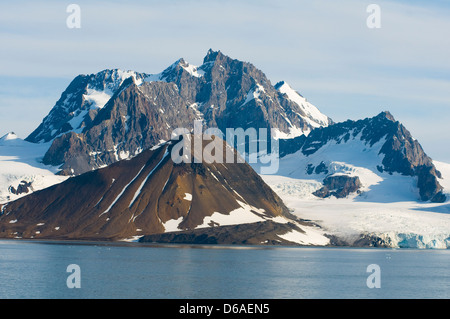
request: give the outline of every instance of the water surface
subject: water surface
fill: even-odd
[[[0,298],[156,298],[245,299],[354,298],[450,298],[450,250],[323,248],[274,247],[266,248],[239,246],[211,246],[163,245],[56,242],[1,240],[0,245]],[[367,265],[379,264],[381,288],[368,288],[366,281],[368,277]],[[81,288],[68,288],[66,281],[70,274],[66,271],[69,264],[79,264]]]

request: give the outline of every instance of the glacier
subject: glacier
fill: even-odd
[[[377,155],[381,141],[370,148],[363,142],[356,138],[348,141],[348,146],[343,148],[332,140],[312,155],[303,155],[300,151],[280,158],[280,170],[274,175],[261,175],[264,181],[277,193],[294,215],[302,219],[311,221],[319,225],[326,234],[333,236],[350,246],[355,245],[360,240],[366,238],[378,239],[386,248],[445,249],[450,248],[450,200],[448,199],[443,203],[434,203],[421,201],[417,188],[417,178],[396,173],[380,172],[375,168],[382,161],[382,155]],[[362,183],[361,192],[350,195],[346,198],[318,198],[311,193],[322,187],[322,179],[329,174],[345,174],[359,177]],[[444,194],[450,195],[450,164],[437,161],[432,161],[443,177],[438,181],[444,188]],[[322,160],[326,162],[329,172],[317,174],[308,174],[305,169],[310,162],[317,166]],[[370,242],[364,244],[371,246]]]

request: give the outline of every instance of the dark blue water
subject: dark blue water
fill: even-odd
[[[148,298],[152,299],[167,298],[173,299],[184,298],[252,299],[257,298],[281,299],[316,298],[422,298],[450,298],[450,250],[407,250],[331,248],[268,248],[159,245],[79,243],[53,242],[37,242],[5,240],[0,242],[0,298]],[[366,267],[371,264],[377,264],[380,268],[380,288],[368,288],[366,281],[369,275]],[[69,264],[77,264],[80,268],[80,288],[68,288],[67,279],[71,274],[66,271]]]

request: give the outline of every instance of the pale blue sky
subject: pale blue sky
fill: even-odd
[[[72,1],[81,6],[81,29],[68,29],[66,25],[66,7],[72,2],[52,1],[17,1],[0,4],[0,136],[12,130],[24,138],[37,126],[59,98],[62,92],[76,75],[94,73],[107,68],[119,68],[157,74],[180,57],[195,65],[199,65],[208,49],[220,50],[231,57],[250,62],[263,71],[273,83],[284,80],[335,121],[371,117],[387,109],[412,132],[433,159],[450,162],[450,1],[391,1],[331,0],[309,1],[231,1],[191,0],[187,1],[119,1]],[[377,3],[381,9],[381,29],[369,29],[366,24],[367,5]]]

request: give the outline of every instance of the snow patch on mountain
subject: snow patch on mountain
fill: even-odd
[[[429,248],[450,248],[450,200],[442,203],[421,202],[417,187],[417,178],[396,173],[381,172],[377,169],[384,157],[379,151],[384,142],[384,138],[371,147],[357,136],[339,144],[335,140],[331,140],[312,154],[306,156],[300,151],[281,158],[279,164],[280,168],[276,175],[261,175],[264,181],[277,193],[297,217],[313,221],[321,226],[326,233],[333,235],[351,244],[363,236],[371,236],[378,237],[392,247]],[[338,199],[332,196],[324,199],[311,194],[323,186],[322,182],[326,176],[337,175],[359,176],[362,186],[359,193],[354,193],[345,198]],[[441,173],[443,178],[439,180],[446,194],[450,194],[450,164],[434,161],[435,166]],[[313,169],[308,172],[308,166],[315,168],[323,163],[323,168],[316,173]]]
[[[43,165],[40,161],[49,147],[51,143],[38,144],[27,142],[19,138],[13,133],[8,133],[0,139],[0,203],[5,203],[22,197],[32,192],[46,188],[59,183],[67,179],[69,177],[54,175],[59,171],[57,167]],[[28,189],[28,193],[15,194],[11,192],[11,187],[18,189],[18,187],[23,181],[31,184]]]
[[[96,75],[91,83],[89,83],[86,89],[86,94],[83,94],[84,100],[90,104],[90,109],[100,109],[104,107],[111,98],[118,90],[125,80],[131,77],[133,78],[136,85],[140,87],[144,82],[161,81],[161,74],[149,75],[129,70],[125,71],[120,69],[115,69],[113,70],[105,70]],[[97,77],[101,78],[104,73],[103,85],[99,85]]]
[[[211,227],[211,223],[218,226],[231,225],[250,223],[265,221],[265,219],[259,215],[252,212],[255,211],[260,214],[264,214],[264,211],[242,202],[238,201],[241,207],[229,212],[229,214],[224,214],[217,212],[215,212],[210,216],[205,217],[202,224],[196,227],[197,228]]]
[[[178,229],[179,224],[183,221],[183,217],[179,217],[178,219],[173,219],[169,220],[163,224],[165,231],[165,232],[169,232],[180,231],[179,227]]]
[[[450,248],[450,203],[448,195],[445,203],[434,203],[421,201],[417,185],[417,177],[388,172],[380,169],[385,155],[379,151],[386,141],[385,136],[372,145],[362,139],[361,132],[354,136],[352,131],[346,137],[329,139],[325,144],[319,140],[310,142],[302,149],[279,159],[279,171],[273,175],[261,175],[263,179],[282,199],[291,212],[300,218],[312,221],[322,227],[325,232],[351,244],[362,238],[379,238],[387,245],[392,247],[429,248]],[[358,177],[361,183],[360,189],[344,198],[337,199],[333,196],[326,198],[316,197],[313,193],[323,187],[323,182],[326,176],[346,175],[350,177]],[[439,182],[444,187],[443,194],[450,195],[450,164],[434,161],[435,168],[443,174]],[[252,165],[258,172],[259,164]]]
[[[281,216],[275,217],[266,216],[264,209],[259,209],[241,201],[237,200],[238,203],[241,207],[234,210],[226,214],[215,212],[210,216],[205,217],[202,224],[195,228],[202,228],[211,227],[211,225],[218,226],[235,225],[261,222],[271,220],[274,222],[283,224],[290,223],[296,224],[302,231],[294,230],[287,233],[278,235],[280,238],[297,244],[306,245],[315,245],[320,246],[327,245],[331,242],[323,230],[314,226],[309,226],[301,225],[290,219]],[[182,220],[180,219],[176,220],[172,220],[164,224],[166,231],[179,231],[181,230],[173,227],[180,224]]]
[[[242,107],[246,105],[248,103],[253,100],[260,101],[259,96],[260,98],[261,93],[265,92],[265,91],[262,85],[258,84],[257,84],[255,88],[251,89],[247,94],[246,98],[244,102],[241,106]]]
[[[19,138],[14,132],[10,132],[4,135],[4,136],[0,138],[0,145],[2,145],[1,143],[8,141],[19,140]]]
[[[276,140],[281,139],[291,139],[297,137],[301,135],[308,135],[308,134],[310,131],[309,130],[305,131],[291,124],[291,126],[288,133],[283,132],[276,128],[273,129],[272,137]]]
[[[341,173],[350,176],[358,176],[363,184],[362,191],[365,193],[384,180],[388,179],[392,176],[387,173],[382,174],[377,169],[383,159],[384,155],[378,153],[385,141],[384,137],[371,147],[360,139],[360,134],[345,142],[333,140],[328,141],[325,145],[311,146],[311,151],[316,151],[312,154],[306,156],[303,152],[309,153],[310,149],[301,150],[285,156],[280,159],[279,169],[276,175],[302,180],[313,180],[321,183],[324,178],[329,175]],[[326,169],[317,173],[308,172],[308,167],[316,168],[322,164]],[[258,162],[252,166],[259,171]],[[407,177],[407,181],[413,181],[413,178]],[[410,198],[409,192],[407,197]]]
[[[450,164],[439,161],[433,160],[433,163],[438,171],[440,171],[442,175],[442,177],[443,178],[439,179],[439,182],[444,189],[443,191],[447,196],[448,200],[450,197]]]
[[[163,73],[159,73],[157,74],[153,74],[145,76],[142,83],[138,83],[137,84],[139,87],[143,83],[146,82],[150,83],[153,82],[164,81],[162,74]]]
[[[112,97],[113,93],[111,90],[107,89],[103,91],[98,91],[94,89],[88,88],[87,90],[87,94],[82,95],[87,102],[91,103],[91,109],[99,109],[103,108],[110,99]]]
[[[314,127],[327,126],[329,122],[329,118],[325,115],[320,112],[317,107],[310,103],[301,95],[296,91],[286,82],[282,80],[276,87],[279,92],[287,95],[288,99],[297,104],[301,109],[308,116],[304,119],[307,119],[309,124]]]
[[[192,65],[187,62],[184,62],[186,63],[181,65],[183,68],[185,70],[191,75],[195,77],[202,77],[205,73],[203,70],[199,69],[199,67]]]
[[[301,229],[303,232],[293,229],[289,232],[284,234],[279,234],[278,237],[288,241],[302,245],[326,246],[330,243],[330,239],[325,236],[324,232],[316,227],[306,226],[300,225]]]

